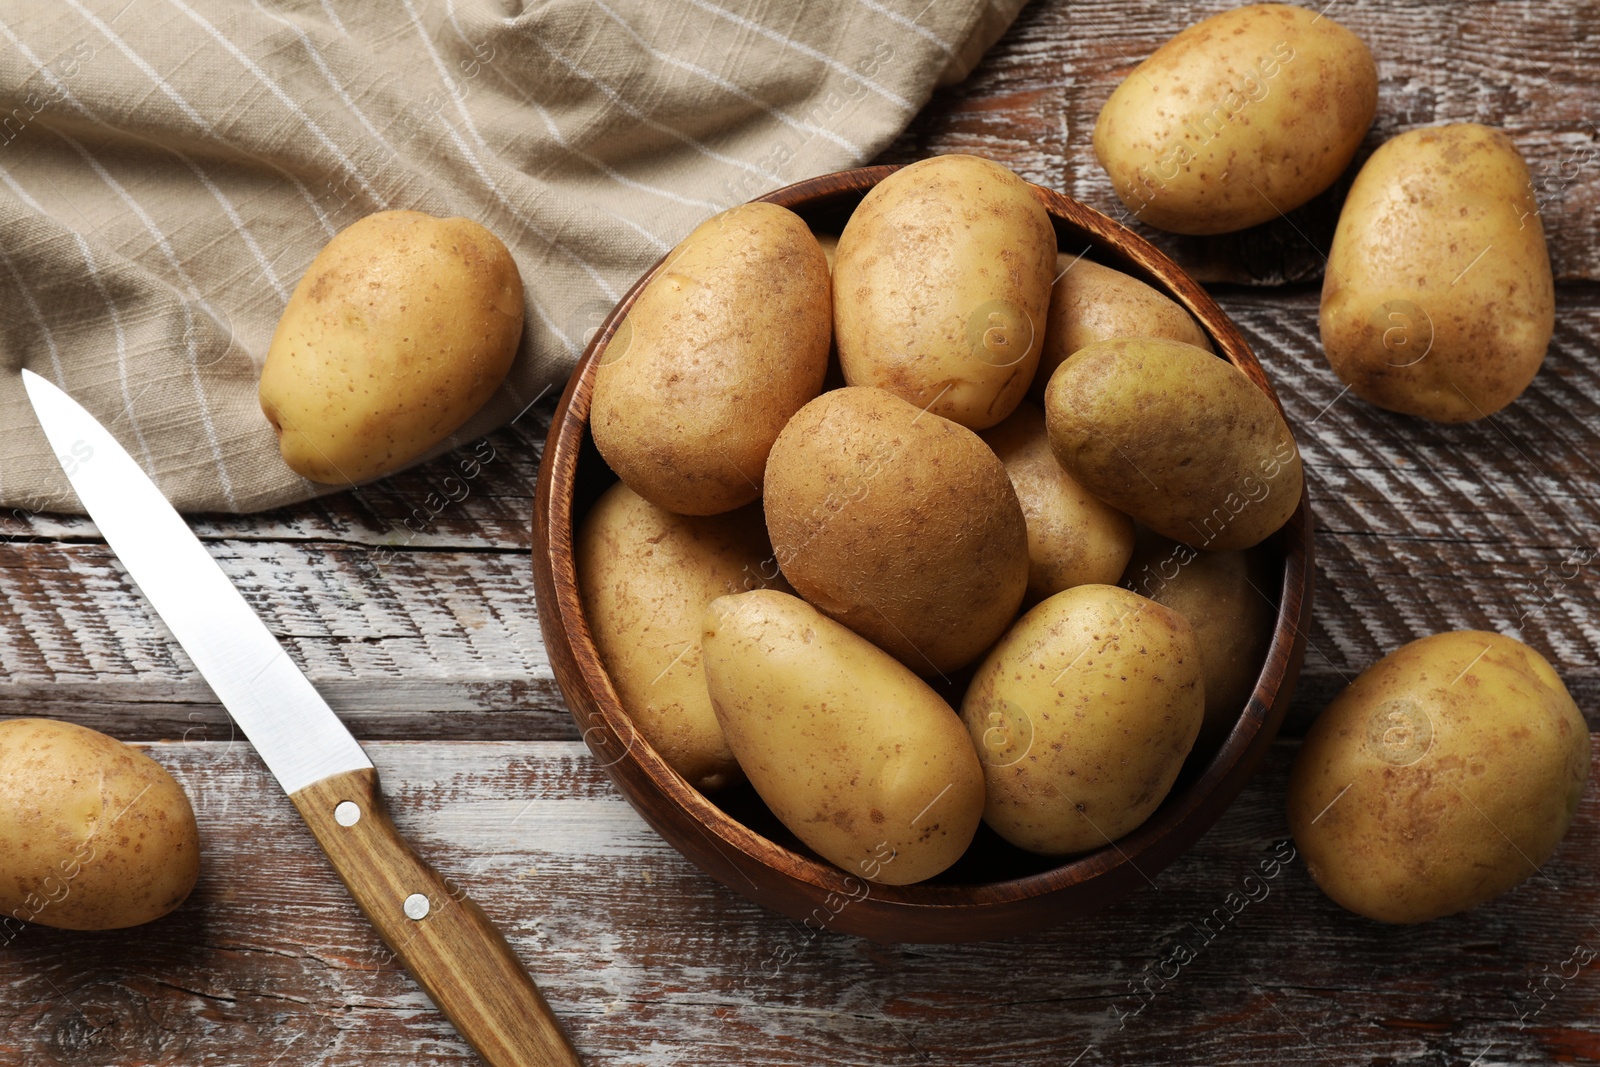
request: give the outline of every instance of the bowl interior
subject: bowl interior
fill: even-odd
[[[554,634],[546,622],[547,642],[565,641],[575,653],[576,676],[560,679],[587,742],[625,794],[669,841],[737,890],[794,914],[788,901],[859,891],[858,880],[817,857],[782,825],[747,784],[707,798],[674,772],[632,728],[599,661],[576,590],[570,538],[592,504],[617,479],[596,450],[587,423],[595,369],[615,328],[655,269],[651,269],[614,309],[581,359],[557,413],[540,478],[540,505],[549,509],[536,523],[536,571],[548,566],[552,596],[539,607],[562,613]],[[1259,763],[1282,718],[1304,648],[1302,632],[1309,613],[1310,530],[1304,497],[1293,520],[1261,546],[1281,580],[1261,591],[1277,608],[1277,626],[1254,693],[1227,738],[1209,759],[1189,759],[1164,802],[1139,829],[1100,850],[1068,859],[1035,855],[1015,848],[983,825],[965,857],[935,879],[907,887],[870,886],[877,905],[991,906],[1057,893],[1118,873],[1121,886],[1143,882],[1208,828]],[[1139,278],[1184,305],[1210,336],[1219,356],[1235,364],[1277,402],[1275,394],[1238,330],[1204,291],[1152,246],[1104,216],[1058,193],[1034,188],[1052,217],[1060,251],[1087,256]],[[860,198],[895,167],[871,167],[813,179],[763,197],[798,212],[817,232],[838,234]],[[690,823],[724,858],[723,845],[745,854],[735,863],[748,880],[748,858],[801,892],[771,895],[728,876],[684,827]]]

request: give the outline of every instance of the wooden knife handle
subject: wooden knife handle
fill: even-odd
[[[504,938],[478,906],[418,857],[397,831],[386,810],[374,768],[337,774],[302,789],[290,796],[347,889],[388,946],[453,1025],[491,1067],[578,1067],[580,1059],[530,976]]]

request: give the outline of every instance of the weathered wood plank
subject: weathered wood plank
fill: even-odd
[[[1318,523],[1316,604],[1307,661],[1288,729],[1298,731],[1346,680],[1401,643],[1439,630],[1472,627],[1518,634],[1553,660],[1594,726],[1600,726],[1600,369],[1600,287],[1562,285],[1558,330],[1544,369],[1521,400],[1489,421],[1449,427],[1380,411],[1345,393],[1319,352],[1314,287],[1270,293],[1228,286],[1217,291],[1276,383],[1305,453]],[[195,523],[226,569],[353,728],[364,738],[566,738],[575,736],[551,677],[539,635],[528,558],[532,486],[547,410],[535,409],[522,424],[489,438],[494,457],[470,483],[444,484],[479,445],[372,486],[253,518],[202,516]],[[0,714],[56,714],[135,738],[225,738],[228,722],[85,520],[35,515],[0,547]],[[403,519],[432,493],[459,492],[471,490],[439,513],[408,546]]]
[[[626,808],[578,743],[373,744],[400,828],[497,919],[591,1064],[1129,1064],[1173,1061],[1261,1065],[1384,1062],[1534,1064],[1600,1058],[1600,964],[1568,962],[1600,949],[1594,886],[1600,874],[1600,794],[1591,788],[1568,840],[1545,870],[1501,900],[1465,915],[1413,928],[1389,928],[1346,914],[1319,894],[1297,860],[1265,878],[1261,861],[1286,855],[1282,787],[1294,746],[1280,743],[1263,772],[1213,831],[1144,890],[1106,912],[1011,942],[956,946],[887,946],[797,926],[752,905],[692,869]],[[0,1060],[24,1065],[157,1064],[437,1065],[474,1063],[464,1045],[392,964],[249,749],[217,742],[149,747],[187,786],[202,825],[203,873],[194,897],[172,916],[133,931],[79,934],[25,926],[0,953],[0,989],[9,1008],[0,1031]],[[1169,964],[1181,943],[1195,955],[1183,966]]]
[[[1239,234],[1210,238],[1184,238],[1135,223],[1135,227],[1203,280],[1268,283],[1320,279],[1339,206],[1355,170],[1379,144],[1407,128],[1468,120],[1501,126],[1513,137],[1529,164],[1558,278],[1600,280],[1600,38],[1593,31],[1600,12],[1591,3],[1535,5],[1513,0],[1442,4],[1419,0],[1334,1],[1327,13],[1363,38],[1377,59],[1380,81],[1378,116],[1352,168],[1333,189],[1284,218]],[[1134,66],[1182,28],[1236,4],[1231,0],[1093,0],[1071,4],[1032,3],[965,84],[941,90],[881,161],[906,162],[939,152],[972,152],[1005,162],[1030,180],[1059,189],[1125,222],[1125,212],[1093,154],[1090,134],[1102,103]]]

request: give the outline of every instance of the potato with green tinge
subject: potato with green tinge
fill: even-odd
[[[619,481],[604,493],[586,515],[576,537],[575,562],[586,618],[605,669],[633,726],[678,773],[703,792],[718,790],[741,777],[707,697],[699,640],[705,608],[716,597],[756,588],[789,588],[776,569],[758,504],[715,516],[682,516],[651,504]],[[606,739],[624,745],[628,739]]]
[[[1381,146],[1362,168],[1343,206],[1329,255],[1320,311],[1321,338],[1329,363],[1353,393],[1380,407],[1444,422],[1468,421],[1492,415],[1521,395],[1541,367],[1554,327],[1554,294],[1551,267],[1529,171],[1511,140],[1501,131],[1468,123],[1406,131]]]
[[[1276,607],[1271,597],[1277,593],[1269,563],[1258,549],[1203,553],[1146,529],[1140,533],[1130,562],[1120,584],[1185,616],[1197,637],[1205,686],[1205,718],[1194,752],[1209,757],[1237,723],[1259,679],[1274,630]]]
[[[1428,636],[1403,646],[1362,673],[1322,712],[1305,739],[1291,773],[1288,790],[1289,828],[1314,880],[1331,899],[1353,912],[1388,923],[1415,923],[1462,911],[1491,900],[1525,880],[1551,857],[1573,819],[1588,779],[1591,733],[1561,679],[1541,655],[1515,639],[1487,632],[1458,631]]]
[[[1218,234],[1253,226],[1295,209],[1332,184],[1350,163],[1376,112],[1378,81],[1374,59],[1363,41],[1325,13],[1284,4],[1255,4],[1224,11],[1187,28],[1160,47],[1119,84],[1100,111],[1093,134],[1093,147],[1119,198],[1140,220],[1166,230],[1189,234]]]
[[[1279,529],[1296,510],[1303,490],[1302,464],[1292,434],[1272,399],[1230,363],[1190,345],[1165,339],[1129,338],[1095,343],[1074,354],[1054,373],[1046,392],[1047,426],[1052,449],[1063,468],[1098,498],[1162,534],[1209,552],[1252,547]]]
[[[984,767],[987,797],[983,820],[1007,841],[1029,851],[1051,855],[1081,852],[1107,845],[1140,826],[1167,795],[1200,729],[1205,702],[1198,644],[1189,623],[1172,610],[1115,586],[1085,584],[1054,595],[1023,615],[991,651],[973,677],[960,711]]]
[[[1053,284],[1041,357],[1031,394],[1042,399],[1048,380],[1058,366],[1076,351],[1092,343],[1124,337],[1154,337],[1181,341],[1212,352],[1210,340],[1189,312],[1169,297],[1136,278],[1083,257],[1062,253],[1057,256],[1057,278]]]
[[[140,751],[96,731],[65,722],[42,719],[13,719],[0,724],[0,794],[6,798],[0,823],[0,911],[15,919],[64,929],[85,930],[119,929],[152,921],[176,909],[193,889],[199,873],[199,838],[194,813],[186,793],[164,768]]]
[[[1006,417],[1026,393],[1037,367],[1056,256],[1056,239],[1049,216],[1026,182],[998,163],[963,154],[920,160],[883,179],[861,200],[839,237],[833,275],[835,333],[841,367],[849,385],[881,387],[922,408],[973,429],[988,428]]]
[[[707,687],[725,736],[753,786],[782,823],[830,863],[875,882],[900,886],[930,878],[955,862],[970,844],[985,806],[983,773],[958,717],[920,678],[880,649],[799,599],[776,591],[755,591],[717,599],[706,612],[702,639]]]
[[[827,392],[800,410],[780,434],[769,458],[764,506],[768,533],[783,574],[809,603],[869,639],[920,674],[948,672],[975,660],[1009,625],[1023,598],[1030,570],[1025,518],[1004,466],[974,432],[876,388],[848,387]]]
[[[637,493],[666,510],[704,516],[731,510],[760,497],[768,453],[787,420],[820,391],[827,370],[832,316],[828,265],[817,240],[797,214],[774,204],[752,203],[730,209],[702,223],[675,248],[650,279],[608,345],[595,377],[590,423],[595,444],[610,467]]]
[[[1024,514],[1028,534],[1029,573],[1026,599],[1034,602],[1078,584],[1114,584],[1123,573],[1134,547],[1134,525],[1129,517],[1097,499],[1074,480],[1056,460],[1050,446],[1042,410],[1025,400],[1004,422],[979,434],[1003,463]]]
[[[354,484],[389,473],[424,455],[467,422],[486,403],[508,374],[522,336],[525,294],[517,266],[503,243],[483,226],[464,218],[440,219],[417,211],[386,211],[367,216],[338,233],[314,259],[289,300],[273,335],[259,381],[259,405],[278,435],[283,461],[304,477],[324,484]]]

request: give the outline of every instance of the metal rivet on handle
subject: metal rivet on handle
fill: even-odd
[[[421,893],[414,893],[406,898],[403,905],[404,912],[408,918],[419,922],[428,915],[430,910],[430,902],[427,896]]]
[[[349,801],[343,801],[336,806],[334,813],[335,820],[340,826],[349,827],[355,825],[361,819],[361,809],[356,803]]]

